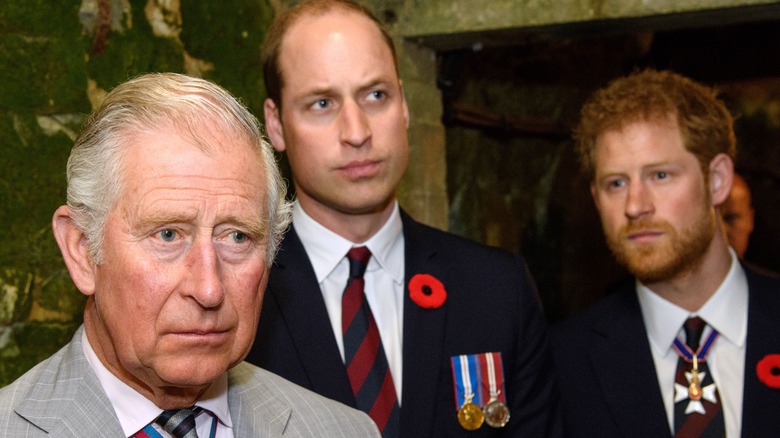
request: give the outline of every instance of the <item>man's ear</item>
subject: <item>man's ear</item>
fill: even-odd
[[[732,159],[724,153],[720,153],[711,160],[709,167],[709,188],[713,205],[718,206],[725,202],[729,195],[732,186],[734,173],[734,165]]]
[[[267,133],[272,145],[276,151],[281,152],[286,149],[284,139],[280,113],[279,109],[273,100],[268,97],[264,102],[264,114]]]
[[[85,295],[92,295],[95,291],[95,266],[88,252],[87,239],[83,232],[78,228],[73,220],[71,210],[67,205],[62,205],[55,212],[52,221],[53,233],[61,252],[72,279],[78,289]]]
[[[403,114],[405,122],[405,125],[407,129],[409,128],[410,120],[408,106],[405,96],[405,94],[403,86],[403,82],[399,79],[399,85],[401,93],[403,109]]]
[[[598,211],[599,205],[599,199],[597,195],[597,190],[596,186],[594,182],[591,182],[589,186],[590,190],[590,193],[595,206]]]

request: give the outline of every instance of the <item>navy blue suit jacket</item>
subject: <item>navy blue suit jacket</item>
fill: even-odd
[[[670,437],[671,435],[637,295],[632,279],[587,311],[554,327],[552,337],[558,383],[560,387],[566,436],[577,437]],[[780,280],[746,268],[749,292],[747,346],[746,350],[742,418],[742,437],[777,436],[780,430],[780,389],[771,389],[759,381],[756,372],[756,364],[768,354],[780,354]]]
[[[502,250],[485,246],[417,223],[402,212],[403,229],[405,241],[405,285],[414,274],[423,273],[433,275],[443,283],[448,295],[445,304],[437,309],[423,309],[409,298],[408,289],[404,299],[403,367],[401,414],[401,437],[512,436],[546,437],[558,435],[560,426],[547,330],[535,286],[522,258]],[[247,360],[316,392],[351,406],[355,404],[318,283],[311,264],[293,227],[286,235],[271,272],[261,314],[257,338]],[[453,379],[450,362],[450,356],[494,352],[502,353],[511,418],[505,429],[494,429],[485,424],[477,432],[465,432],[457,422]]]

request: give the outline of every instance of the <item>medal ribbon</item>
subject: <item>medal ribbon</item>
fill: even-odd
[[[469,400],[478,406],[483,406],[482,391],[474,392],[473,388],[482,388],[481,379],[480,362],[477,358],[477,355],[460,355],[451,357],[451,361],[455,389],[455,398],[456,410],[458,410]]]
[[[496,399],[506,404],[503,367],[501,356],[501,352],[490,352],[479,355],[482,374],[482,391],[488,390],[487,394],[483,394],[483,400],[491,400]],[[488,383],[489,387],[485,388],[485,383]]]
[[[713,328],[704,343],[700,346],[696,353],[697,361],[701,362],[705,362],[708,354],[717,339],[719,335],[718,331]],[[687,362],[692,364],[694,353],[686,343],[678,336],[673,343],[673,347],[677,354]]]

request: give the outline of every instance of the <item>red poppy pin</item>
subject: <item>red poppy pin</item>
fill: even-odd
[[[419,306],[426,309],[435,309],[441,307],[447,299],[447,293],[442,283],[438,279],[431,275],[427,274],[416,274],[411,279],[409,283],[410,298]]]
[[[780,389],[780,354],[769,354],[759,361],[756,367],[756,372],[759,379],[762,382],[768,387],[776,389]]]

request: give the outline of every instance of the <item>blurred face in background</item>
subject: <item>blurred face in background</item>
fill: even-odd
[[[740,259],[742,259],[748,248],[750,236],[754,228],[754,211],[751,204],[751,195],[749,187],[742,177],[735,174],[732,188],[728,198],[721,207],[721,212],[725,228],[727,238],[729,243],[734,249]]]

